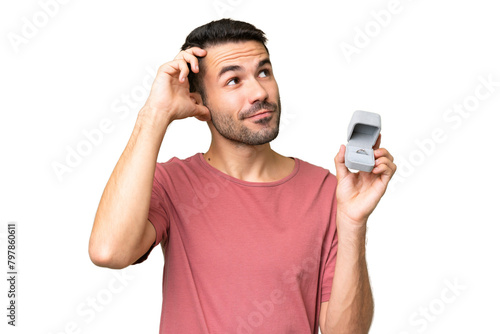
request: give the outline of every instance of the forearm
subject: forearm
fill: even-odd
[[[125,148],[116,165],[104,190],[97,211],[89,243],[89,252],[93,260],[106,262],[109,266],[118,267],[125,263],[130,262],[130,257],[141,241],[146,227],[154,174],[158,153],[168,125],[170,121],[167,117],[144,107],[139,113],[133,132]]]
[[[352,227],[352,224],[346,224],[341,216],[337,214],[338,238],[337,258],[330,300],[328,306],[325,324],[326,330],[325,334],[367,334],[370,327],[373,315],[373,299],[369,279],[365,255],[366,223],[360,225],[363,227]]]

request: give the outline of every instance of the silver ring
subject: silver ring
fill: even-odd
[[[359,149],[355,152],[361,154],[368,155],[368,153],[364,150],[366,149]]]

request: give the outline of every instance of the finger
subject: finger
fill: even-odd
[[[345,165],[345,155],[346,147],[342,144],[334,160],[337,174],[337,177],[339,180],[345,177],[350,173],[349,171]]]
[[[378,164],[377,161],[374,168],[371,172],[378,175],[385,175],[389,177],[390,178],[393,176],[396,171],[397,167],[393,162],[386,158],[385,158],[378,160]]]
[[[175,59],[183,59],[187,62],[191,64],[191,69],[192,67],[193,72],[198,73],[199,71],[199,62],[198,57],[202,57],[206,56],[207,52],[207,51],[198,47],[193,47],[182,51],[177,55]]]
[[[373,145],[373,149],[375,149],[375,150],[379,148],[381,143],[381,134],[379,134],[379,135],[374,146]]]
[[[206,56],[207,52],[206,50],[198,47],[192,47],[182,51],[195,55],[195,56],[202,57]]]
[[[394,161],[394,159],[392,155],[386,150],[388,149],[383,148],[379,148],[374,151],[375,160],[376,159],[383,157],[387,157],[389,160]]]
[[[182,51],[177,55],[175,59],[178,60],[184,60],[187,64],[191,64],[190,65],[191,70],[195,73],[198,73],[199,71],[199,65],[198,58],[192,54],[184,51]]]
[[[178,76],[179,76],[179,79],[184,78],[186,78],[188,73],[189,73],[189,69],[187,66],[186,62],[182,60],[174,60],[160,66],[158,70],[158,74],[166,73],[167,74],[173,77]],[[184,82],[184,79],[179,81]]]
[[[389,158],[384,156],[385,157],[381,157],[375,160],[375,164],[374,166],[376,167],[380,165],[385,164],[389,165],[389,164],[393,163]]]
[[[184,83],[189,73],[189,68],[184,60],[178,59],[171,62],[171,64],[172,68],[178,72],[178,76],[180,83]],[[170,75],[175,76],[175,72]]]

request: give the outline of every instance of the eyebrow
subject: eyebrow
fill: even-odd
[[[218,79],[225,73],[231,71],[235,71],[235,72],[244,70],[243,69],[241,66],[237,65],[230,65],[223,67],[219,72],[217,77]],[[259,68],[267,64],[271,64],[270,59],[268,58],[261,60],[258,65],[258,69]]]

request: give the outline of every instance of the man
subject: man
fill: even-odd
[[[273,151],[268,143],[277,137],[281,110],[278,87],[274,76],[264,33],[248,23],[224,19],[197,28],[189,35],[176,59],[160,67],[145,105],[140,111],[132,135],[105,188],[97,212],[89,243],[89,254],[95,265],[113,268],[121,268],[144,261],[154,246],[161,243],[165,258],[162,313],[159,333],[317,333],[319,326],[323,334],[367,333],[372,320],[373,304],[365,258],[365,239],[367,219],[384,193],[396,167],[388,151],[380,148],[380,137],[375,147],[376,165],[372,172],[351,173],[344,164],[345,147],[342,145],[335,159],[337,178],[327,170],[298,159],[283,156]],[[213,137],[209,150],[183,160],[173,158],[165,163],[155,163],[167,128],[172,121],[193,116],[207,123]]]

